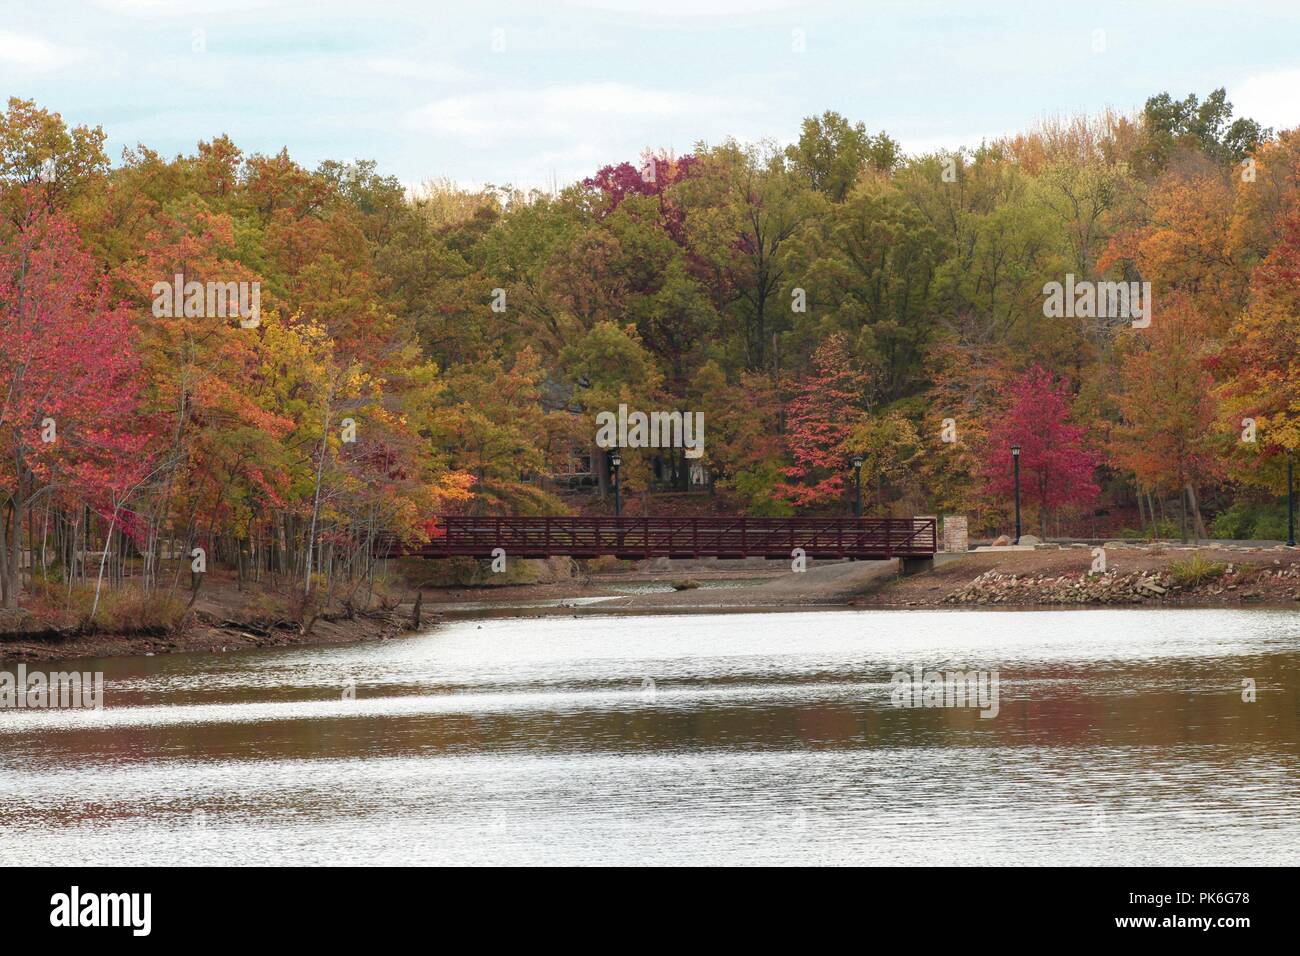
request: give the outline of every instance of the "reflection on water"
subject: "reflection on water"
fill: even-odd
[[[35,863],[920,863],[1300,863],[1300,615],[1284,611],[1083,611],[1079,612],[824,612],[459,620],[419,637],[372,645],[77,662],[78,669],[106,672],[104,712],[0,711],[0,864]],[[914,666],[998,670],[1001,711],[990,721],[967,709],[899,709],[890,705],[890,673]],[[1242,702],[1244,679],[1254,680],[1258,701]]]
[[[669,593],[678,590],[671,582],[664,581],[627,582],[604,582],[600,585],[603,589],[619,593],[634,594]],[[736,578],[714,579],[703,578],[694,582],[696,586],[693,590],[729,590],[755,587],[768,582],[771,578]]]

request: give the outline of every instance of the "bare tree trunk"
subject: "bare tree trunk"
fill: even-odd
[[[305,578],[304,596],[310,596],[311,589],[312,555],[315,541],[316,525],[319,507],[323,469],[328,449],[329,430],[331,417],[329,399],[327,398],[323,432],[321,442],[321,451],[316,472],[313,505],[308,539],[306,543]]]
[[[92,623],[96,613],[100,596],[105,566],[109,551],[118,511],[117,505],[115,506],[106,537],[100,563],[98,576],[94,598],[88,621]]]
[[[1188,482],[1186,485],[1186,493],[1191,504],[1194,521],[1194,527],[1198,542],[1209,537],[1205,527],[1199,506],[1198,499],[1192,483]]]
[[[9,525],[7,506],[0,506],[0,603],[7,608],[11,607],[9,596],[8,549],[8,541],[7,537]]]
[[[25,482],[20,476],[17,483],[17,493],[10,503],[10,554],[8,570],[8,590],[5,596],[5,607],[11,609],[17,607],[19,595],[21,591],[21,567],[22,545],[21,530],[22,508],[25,492]]]

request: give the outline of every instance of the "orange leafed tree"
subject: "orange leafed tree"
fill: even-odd
[[[1121,393],[1117,398],[1123,421],[1113,430],[1110,451],[1116,465],[1134,474],[1140,489],[1186,494],[1199,537],[1206,534],[1200,515],[1198,490],[1219,474],[1213,434],[1216,415],[1212,376],[1205,366],[1208,349],[1207,321],[1186,298],[1176,296],[1164,298],[1150,328],[1141,333],[1124,360],[1121,371]]]

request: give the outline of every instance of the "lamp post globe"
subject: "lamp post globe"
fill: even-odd
[[[613,479],[615,512],[616,518],[621,516],[621,492],[619,472],[622,464],[621,452],[616,448],[609,451],[608,458],[609,469]]]
[[[854,484],[854,517],[861,517],[862,513],[861,498],[861,469],[864,460],[862,455],[855,454],[851,460],[853,470]]]
[[[1021,535],[1020,477],[1020,466],[1021,446],[1014,443],[1011,447],[1011,452],[1013,459],[1014,491],[1015,521],[1015,544],[1019,544]]]

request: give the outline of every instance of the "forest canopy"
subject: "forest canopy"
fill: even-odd
[[[369,161],[300,166],[289,154],[248,154],[223,134],[169,159],[141,143],[110,162],[102,129],[70,125],[38,104],[12,98],[0,116],[0,573],[7,607],[18,599],[23,550],[53,540],[68,574],[89,541],[115,540],[149,564],[199,543],[233,563],[260,562],[301,574],[366,553],[377,534],[427,539],[440,512],[555,514],[608,507],[594,416],[621,406],[703,414],[710,509],[755,514],[844,513],[857,454],[867,514],[969,513],[977,529],[1006,530],[1008,445],[1024,446],[1025,504],[1044,534],[1097,527],[1168,533],[1175,520],[1202,534],[1275,537],[1288,459],[1300,443],[1300,131],[1273,132],[1234,114],[1221,88],[1204,97],[1153,95],[1139,113],[1051,119],[1019,135],[952,152],[908,156],[888,134],[830,111],[805,120],[791,143],[700,143],[684,156],[649,149],[552,192],[431,182],[412,194]],[[1044,314],[1044,288],[1070,283],[1127,283],[1152,290],[1149,324],[1096,313]],[[627,448],[621,478],[632,511],[675,508],[665,491],[687,490],[683,461]],[[257,285],[257,319],[158,305],[157,285],[182,282]],[[551,480],[577,452],[589,452],[597,490],[578,495]]]

